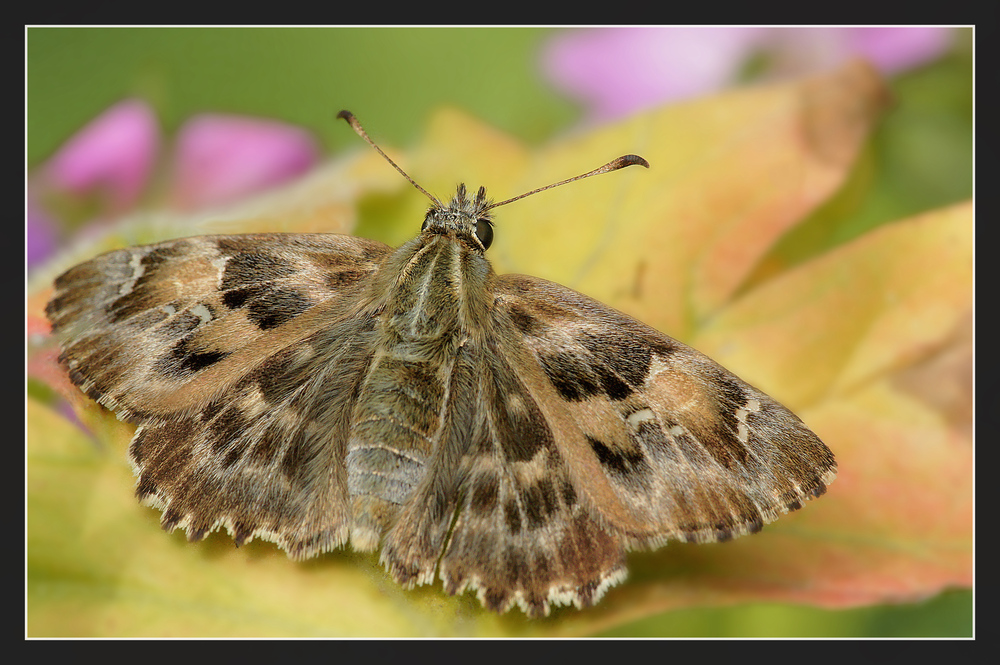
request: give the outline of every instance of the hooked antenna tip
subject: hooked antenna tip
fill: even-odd
[[[613,170],[633,165],[640,165],[646,168],[650,168],[649,162],[640,156],[632,154],[628,154],[618,158],[611,163],[612,167],[614,167],[609,170]]]

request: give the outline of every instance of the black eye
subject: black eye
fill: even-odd
[[[427,218],[426,217],[422,224],[421,228],[421,232],[425,231],[429,224],[429,219]]]
[[[491,223],[486,220],[477,220],[476,225],[476,235],[485,250],[491,246],[494,236],[494,231]]]

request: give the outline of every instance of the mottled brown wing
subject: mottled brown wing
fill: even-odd
[[[298,558],[341,545],[347,536],[347,492],[343,469],[343,453],[352,400],[374,348],[373,317],[365,313],[367,285],[391,249],[379,243],[343,235],[264,234],[196,237],[110,252],[68,270],[56,280],[56,291],[46,310],[63,348],[61,359],[76,385],[126,420],[140,425],[129,451],[138,479],[137,495],[162,511],[164,528],[184,527],[192,541],[224,525],[240,543],[256,535],[273,540]]]
[[[515,328],[519,347],[507,353],[552,434],[554,446],[567,466],[568,480],[590,516],[628,547],[656,546],[668,540],[711,542],[750,533],[825,491],[837,472],[833,453],[792,412],[702,354],[628,316],[565,287],[536,278],[508,274],[496,279],[497,327]]]
[[[581,500],[567,464],[556,443],[556,437],[519,373],[524,363],[510,343],[516,332],[509,325],[483,337],[467,339],[460,349],[450,373],[448,405],[436,457],[385,539],[382,560],[396,579],[406,586],[432,581],[439,574],[448,593],[457,594],[468,588],[475,590],[482,603],[492,611],[505,612],[516,603],[530,616],[547,615],[551,604],[592,605],[609,587],[625,577],[625,550],[619,537],[603,529]]]

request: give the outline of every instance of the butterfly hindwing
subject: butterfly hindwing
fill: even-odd
[[[542,411],[518,375],[507,353],[513,350],[499,336],[468,342],[458,355],[453,376],[455,400],[448,409],[447,433],[422,485],[413,494],[387,538],[381,558],[400,583],[409,584],[432,581],[436,564],[447,591],[454,594],[471,587],[486,607],[502,612],[517,604],[530,616],[548,615],[550,604],[575,604],[581,608],[597,601],[608,587],[625,577],[624,550],[618,538],[601,528],[581,501],[566,463],[555,444],[555,436]]]
[[[163,528],[184,528],[192,541],[219,527],[226,527],[239,545],[256,536],[275,542],[295,558],[304,558],[342,546],[349,535],[351,516],[344,461],[355,398],[372,356],[375,340],[371,318],[344,320],[265,360],[219,397],[194,413],[144,425],[138,431],[128,451],[138,479],[137,493],[144,502],[162,510]]]

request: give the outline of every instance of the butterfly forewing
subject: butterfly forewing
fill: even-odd
[[[56,293],[46,309],[56,334],[64,337],[62,359],[75,383],[99,401],[140,426],[129,450],[138,478],[137,493],[143,501],[162,509],[164,528],[183,527],[194,540],[223,525],[240,543],[256,535],[275,541],[299,558],[344,544],[350,515],[343,466],[345,440],[355,396],[375,348],[371,284],[390,247],[350,236],[265,234],[194,238],[110,252],[66,271],[56,282]]]
[[[824,490],[835,474],[835,462],[828,448],[790,411],[695,350],[611,308],[555,283],[523,276],[502,276],[497,281],[498,310],[507,314],[532,358],[518,369],[543,409],[580,489],[593,510],[630,545],[650,545],[672,538],[702,542],[727,539],[753,531]]]
[[[75,384],[123,417],[139,422],[199,407],[230,386],[266,358],[302,340],[331,322],[357,315],[360,296],[390,248],[373,241],[339,235],[264,234],[235,236],[205,236],[113,251],[72,268],[56,279],[56,291],[46,310],[54,331],[63,341],[63,360]]]

